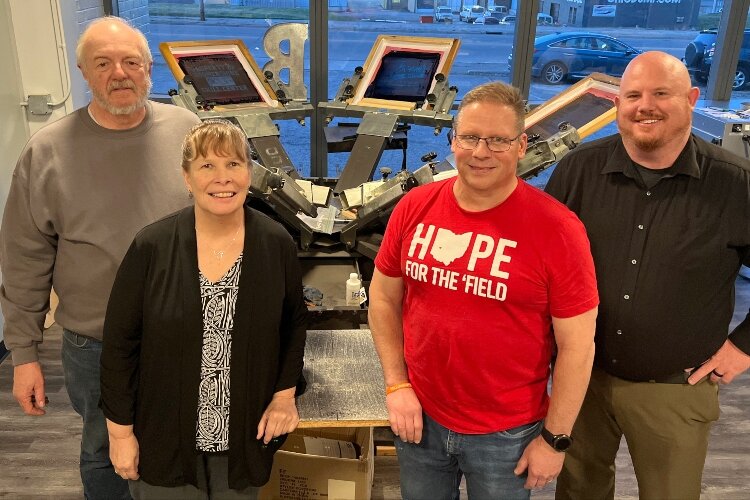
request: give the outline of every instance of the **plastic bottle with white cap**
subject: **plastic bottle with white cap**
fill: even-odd
[[[361,281],[357,273],[350,273],[349,279],[346,282],[346,306],[360,306],[360,297]]]

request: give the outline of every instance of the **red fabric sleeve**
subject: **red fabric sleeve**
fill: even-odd
[[[403,236],[404,215],[408,213],[408,200],[402,198],[395,207],[391,215],[387,225],[383,240],[375,260],[375,265],[378,270],[385,275],[391,277],[402,277],[401,262],[401,255]]]
[[[553,251],[549,253],[552,261],[547,263],[547,267],[550,278],[549,287],[550,312],[553,317],[562,318],[567,318],[579,315],[597,306],[599,302],[594,264],[590,249],[590,244],[584,226],[572,212],[569,216],[560,221],[562,230],[554,232],[556,241],[551,242]]]

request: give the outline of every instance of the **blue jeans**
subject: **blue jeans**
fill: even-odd
[[[90,500],[131,499],[127,481],[116,475],[109,458],[109,445],[105,418],[99,406],[100,392],[100,358],[102,350],[102,343],[91,338],[82,336],[68,330],[63,330],[62,359],[66,388],[74,410],[82,417],[83,423],[80,462],[80,470],[85,498]]]
[[[397,438],[395,442],[400,468],[401,495],[404,500],[458,500],[462,473],[466,478],[468,497],[473,500],[495,499],[512,500],[530,499],[530,490],[524,489],[525,476],[516,476],[513,472],[525,448],[541,431],[541,420],[504,431],[477,435],[454,432],[442,426],[423,413],[424,424],[421,444],[406,443]]]

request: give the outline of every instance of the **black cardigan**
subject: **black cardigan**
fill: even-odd
[[[101,406],[106,417],[117,424],[132,425],[140,446],[139,473],[146,483],[161,486],[197,485],[195,445],[203,328],[199,281],[194,209],[190,207],[145,227],[135,238],[117,273],[105,318],[101,364]],[[231,401],[229,421],[229,487],[237,489],[261,485],[268,481],[274,453],[281,441],[265,447],[256,438],[258,421],[275,392],[297,386],[297,396],[305,389],[302,375],[307,313],[302,292],[301,273],[294,243],[284,228],[259,212],[245,207],[245,234],[243,256],[232,338],[230,373]]]

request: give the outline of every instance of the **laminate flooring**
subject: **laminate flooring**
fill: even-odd
[[[71,408],[64,385],[60,356],[61,330],[54,326],[47,331],[40,352],[40,358],[45,371],[47,392],[50,402],[44,417],[25,416],[12,398],[12,368],[9,358],[0,364],[0,498],[17,499],[66,499],[83,498],[78,469],[78,458],[81,428],[80,418]],[[721,388],[721,418],[713,428],[710,446],[703,478],[702,500],[750,500],[750,376],[746,372],[731,385]],[[400,498],[398,464],[395,456],[375,456],[375,475],[372,493],[373,500]],[[617,459],[616,499],[637,499],[637,486],[624,440]],[[740,277],[737,282],[737,301],[734,324],[743,319],[750,305],[750,280]],[[554,482],[545,489],[532,494],[532,498],[548,500],[554,498]],[[462,485],[462,500],[467,497]]]

